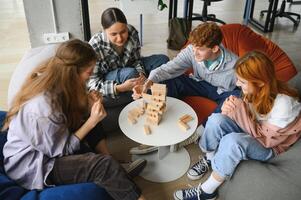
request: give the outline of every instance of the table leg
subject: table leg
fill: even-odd
[[[158,156],[159,160],[161,160],[168,154],[170,147],[168,146],[160,146],[162,147],[158,147]]]
[[[141,155],[133,155],[132,160],[143,159],[147,160],[147,164],[145,168],[141,173],[140,176],[149,181],[156,182],[168,182],[173,181],[179,178],[184,175],[187,171],[190,165],[190,157],[188,151],[184,148],[181,149],[175,152],[169,152],[169,146],[164,147],[160,147],[158,153],[154,152],[149,154]]]

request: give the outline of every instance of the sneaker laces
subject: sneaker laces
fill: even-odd
[[[200,200],[200,197],[201,193],[200,195],[201,187],[201,182],[200,182],[197,187],[197,194],[198,200]]]
[[[196,187],[191,188],[185,189],[185,198],[190,197],[188,198],[193,197],[196,195],[199,195],[199,191],[197,190],[200,188]]]
[[[202,192],[201,187],[202,183],[200,182],[197,187],[193,187],[193,186],[189,184],[187,185],[191,188],[186,189],[185,192],[185,198],[188,197],[192,197],[196,195],[197,195],[198,200],[200,200],[201,190]]]
[[[194,170],[198,172],[205,173],[209,168],[209,166],[207,160],[203,157],[202,156],[201,160],[196,163],[193,167]]]

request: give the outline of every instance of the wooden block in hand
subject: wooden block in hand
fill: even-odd
[[[178,124],[181,129],[185,131],[186,131],[191,128],[187,125],[188,124],[181,122],[183,121],[178,121]]]
[[[146,135],[150,135],[151,134],[151,130],[149,126],[148,125],[144,125],[144,132]]]

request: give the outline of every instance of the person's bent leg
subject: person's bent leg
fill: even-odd
[[[87,142],[91,149],[97,153],[101,153],[109,155],[109,150],[106,144],[106,135],[102,127],[102,125],[100,121],[89,133],[84,139]]]
[[[150,71],[157,68],[166,63],[170,60],[169,59],[166,55],[160,54],[155,54],[157,55],[153,55],[145,57],[144,57],[141,59],[144,67],[147,74],[148,76],[150,72]]]
[[[266,148],[261,144],[253,137],[246,133],[236,133],[234,132],[224,136],[220,142],[218,149],[215,154],[211,162],[212,168],[216,172],[223,177],[231,177],[237,166],[242,160],[249,160],[249,159],[261,161],[266,161],[274,156],[273,150],[270,148]]]
[[[133,67],[123,67],[125,68],[120,68],[117,75],[117,83],[120,84],[125,82],[126,80],[139,77],[139,74],[137,70]]]
[[[176,98],[182,98],[186,96],[203,96],[198,94],[200,93],[199,90],[200,90],[199,86],[199,82],[198,82],[195,80],[188,77],[190,76],[185,75],[181,75],[181,76],[171,79],[161,82],[164,84],[166,84],[167,88],[167,96],[173,97]]]
[[[217,113],[213,113],[209,118],[204,131],[199,142],[199,145],[201,149],[206,155],[194,164],[192,166],[187,172],[187,177],[191,180],[197,180],[204,176],[203,175],[207,173],[211,167],[211,161],[215,154],[215,152],[219,145],[220,141],[223,137],[229,133],[234,132],[240,132],[242,131],[233,120],[224,115]]]
[[[222,114],[218,113],[213,113],[208,119],[205,129],[203,133],[199,142],[199,145],[203,152],[207,153],[208,152],[215,152],[218,147],[221,140],[224,136],[232,132],[242,132],[242,130],[233,120],[226,116]]]
[[[133,200],[141,198],[141,191],[136,185],[127,175],[123,168],[110,156],[91,153],[86,153],[86,154],[66,156],[58,158],[56,158],[52,171],[48,177],[47,182],[57,185],[71,184],[78,183],[93,182],[99,186],[104,188],[114,199],[119,200]]]

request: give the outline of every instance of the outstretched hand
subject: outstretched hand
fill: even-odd
[[[147,79],[148,80],[144,83],[146,84],[141,85],[143,84],[137,85],[135,86],[132,91],[133,91],[133,92],[132,96],[134,100],[136,100],[140,98],[141,98],[143,93],[147,93],[147,91],[151,86],[154,83],[151,80]]]
[[[136,78],[132,78],[127,80],[121,84],[116,86],[117,87],[117,91],[120,92],[125,92],[133,90],[133,89],[136,85],[140,85],[143,84],[144,80],[143,82],[143,78],[144,77],[140,76]]]
[[[132,96],[134,100],[136,100],[142,97],[142,94],[144,89],[144,85],[137,85],[133,88],[132,92],[133,90],[133,92]]]

